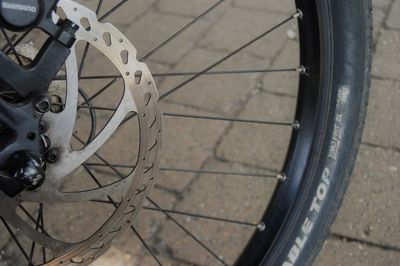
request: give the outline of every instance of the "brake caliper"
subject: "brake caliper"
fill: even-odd
[[[32,190],[43,184],[45,176],[43,166],[44,149],[40,129],[43,116],[50,110],[50,101],[48,95],[48,89],[55,76],[66,60],[75,41],[75,34],[78,29],[77,25],[68,20],[59,20],[55,23],[52,16],[55,11],[58,0],[0,0],[0,27],[13,31],[27,31],[37,27],[47,33],[49,37],[32,63],[27,66],[18,65],[4,52],[0,51],[0,81],[1,87],[9,88],[18,94],[22,101],[10,102],[0,98],[0,124],[12,132],[0,149],[0,189],[10,197],[14,197],[24,190]]]

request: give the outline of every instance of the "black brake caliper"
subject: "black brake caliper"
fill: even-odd
[[[45,176],[43,168],[43,145],[40,133],[42,116],[50,110],[50,103],[48,95],[48,89],[50,84],[70,53],[70,49],[75,41],[75,33],[79,27],[68,20],[60,20],[54,24],[52,15],[55,11],[58,0],[0,0],[0,27],[12,31],[26,31],[37,27],[47,33],[49,37],[30,66],[21,66],[14,62],[6,53],[0,51],[0,84],[4,87],[10,88],[17,93],[23,100],[16,103],[10,102],[0,98],[0,125],[4,126],[12,133],[0,150],[0,190],[9,196],[14,197],[24,190],[32,190],[37,188],[44,182]]]

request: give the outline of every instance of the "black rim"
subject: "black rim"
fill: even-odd
[[[310,155],[315,129],[317,123],[316,116],[318,105],[319,95],[320,71],[320,47],[319,32],[316,3],[310,1],[296,0],[296,7],[303,12],[303,19],[299,20],[300,54],[300,64],[306,67],[308,75],[300,75],[296,115],[296,120],[300,122],[301,130],[293,131],[292,137],[283,171],[288,177],[286,181],[278,183],[275,192],[261,221],[264,223],[267,230],[255,232],[247,245],[238,259],[236,265],[259,265],[274,245],[274,243],[281,231],[286,219],[291,212],[305,175],[306,166]]]

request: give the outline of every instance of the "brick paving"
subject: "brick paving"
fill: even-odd
[[[398,265],[400,260],[400,183],[399,179],[400,143],[400,123],[398,103],[400,93],[400,0],[374,0],[374,56],[370,105],[366,129],[351,184],[331,234],[315,264],[322,265]],[[280,170],[291,128],[276,127],[165,117],[166,129],[161,166],[206,170],[249,172],[259,174]],[[180,37],[169,44],[147,61],[152,72],[199,71],[245,42],[286,17],[293,1],[259,0],[232,0],[225,3]],[[203,76],[160,104],[164,112],[252,118],[289,122],[295,109],[297,73]],[[166,172],[162,172],[161,178],[150,195],[161,207],[256,223],[260,217],[259,211],[268,200],[276,183],[273,179]],[[142,56],[216,1],[162,0],[136,0],[127,4],[120,14],[109,19],[129,37]],[[180,230],[162,214],[144,210],[134,225],[165,265],[217,265],[216,259]],[[296,26],[293,21],[219,66],[216,70],[228,70],[252,68],[281,68],[298,66],[298,42],[296,38]],[[174,218],[210,247],[228,263],[232,263],[243,245],[252,233],[252,227],[173,215]],[[128,233],[115,242],[105,257],[93,265],[156,265],[153,259],[132,233]],[[182,81],[184,77],[171,77],[157,80],[160,94]],[[85,3],[93,8],[98,0],[89,0]],[[104,1],[110,6],[117,1]],[[246,139],[252,139],[254,143],[246,143]]]
[[[400,139],[398,135],[400,122],[397,103],[400,91],[400,60],[398,50],[400,46],[400,0],[376,0],[374,4],[374,50],[373,77],[368,121],[353,179],[338,218],[333,227],[332,232],[315,264],[320,265],[397,265],[400,258],[400,247],[399,180]],[[179,121],[166,117],[167,132],[163,163],[167,165],[177,164],[182,167],[225,170],[238,169],[243,171],[260,172],[279,169],[285,151],[284,146],[291,131],[284,128],[274,128],[215,122],[200,122],[210,126],[204,131],[197,122]],[[236,116],[241,118],[258,117],[283,121],[290,119],[294,111],[296,74],[288,73],[261,75],[249,75],[236,78],[222,76],[216,77],[203,77],[171,97],[163,107],[169,111]],[[238,44],[258,34],[265,25],[270,25],[286,14],[291,1],[236,0],[209,17],[191,33],[171,44],[150,61],[168,66],[171,71],[193,70],[197,71],[236,48]],[[169,174],[163,174],[160,182],[153,194],[163,190],[176,198],[172,206],[179,210],[194,211],[205,214],[257,221],[257,209],[253,202],[269,199],[275,181],[246,181],[236,178],[224,181],[220,176]],[[263,68],[277,68],[298,65],[296,38],[288,38],[288,31],[297,31],[294,24],[289,25],[227,61],[218,69],[233,69],[250,67]],[[173,265],[184,265],[196,262],[202,265],[215,265],[216,260],[170,223],[163,224],[153,220],[153,226],[157,227],[157,236],[150,234],[150,241],[161,258]],[[248,228],[212,223],[199,219],[176,218],[197,236],[220,254],[230,263],[240,250],[236,247],[246,240],[251,232]],[[134,24],[129,32],[140,32],[151,20],[159,18],[166,23],[178,24],[202,12],[210,1],[191,3],[175,0],[171,4],[159,0]],[[179,78],[169,78],[159,83],[160,92],[180,82]],[[269,149],[241,141],[243,137],[265,142]],[[142,249],[143,261],[134,261],[138,265],[149,265],[153,263]],[[150,32],[144,36],[144,47],[154,40],[154,35]],[[266,143],[265,139],[275,139]],[[193,41],[183,45],[189,39]]]

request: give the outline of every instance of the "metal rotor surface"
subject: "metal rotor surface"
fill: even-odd
[[[20,233],[44,247],[53,251],[55,255],[54,259],[48,265],[88,264],[100,256],[107,248],[112,240],[126,230],[132,223],[158,174],[159,154],[161,143],[162,123],[161,114],[157,107],[158,95],[154,80],[147,66],[136,59],[137,52],[130,42],[115,27],[108,23],[100,23],[95,13],[89,9],[73,1],[67,0],[61,0],[59,4],[69,19],[80,27],[76,34],[77,42],[82,41],[89,43],[104,55],[119,71],[124,82],[124,93],[118,107],[112,117],[98,135],[81,150],[72,150],[70,142],[73,137],[78,101],[78,91],[79,85],[76,55],[73,48],[70,56],[65,63],[67,80],[67,90],[64,109],[59,113],[49,113],[43,119],[50,125],[47,134],[51,140],[52,147],[56,147],[59,152],[60,159],[57,163],[48,165],[45,183],[35,191],[22,193],[17,199],[11,199],[0,193],[0,213],[4,220],[11,225]],[[116,192],[121,194],[116,211],[92,237],[78,244],[64,242],[36,230],[17,214],[18,204],[22,202],[48,203],[53,204],[88,202],[109,197]],[[137,164],[130,174],[119,181],[97,189],[75,192],[62,192],[61,187],[71,173],[97,152],[116,131],[127,116],[132,113],[136,114],[139,125],[140,139]],[[108,34],[113,42],[107,42],[101,37]],[[83,20],[90,24],[89,28],[82,25]],[[139,80],[135,78],[135,74],[140,76]]]

